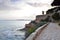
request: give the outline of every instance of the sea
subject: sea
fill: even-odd
[[[1,19],[0,24],[0,40],[24,40],[25,36],[25,31],[19,31],[17,30],[25,28],[25,24],[27,24],[31,21],[5,21],[7,20],[3,21],[5,20],[2,21]]]

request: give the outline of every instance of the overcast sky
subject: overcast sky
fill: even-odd
[[[19,19],[23,18],[21,19],[25,18],[28,19],[26,18],[30,19],[35,18],[36,15],[41,15],[43,10],[44,11],[45,11],[51,8],[52,8],[50,4],[54,1],[52,0],[0,0],[0,19]]]

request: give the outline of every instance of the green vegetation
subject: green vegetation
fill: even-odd
[[[28,37],[31,33],[35,32],[35,30],[45,24],[47,23],[45,22],[41,22],[35,25],[35,26],[28,29],[26,33],[27,34],[26,37]]]
[[[60,26],[60,22],[58,25]]]
[[[59,27],[60,25],[60,20],[58,23]]]
[[[30,29],[29,27],[28,33],[30,34],[36,30],[34,29],[36,28],[32,27]]]
[[[56,13],[53,15],[52,16],[53,19],[58,21],[59,19],[60,21],[60,18],[59,13]]]
[[[37,29],[34,27],[32,27],[30,28],[26,31],[26,36],[25,34],[26,38]]]

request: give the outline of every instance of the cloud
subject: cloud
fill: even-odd
[[[19,8],[18,7],[18,3],[19,5],[22,4],[22,0],[0,0],[0,10],[10,10],[21,9]]]
[[[12,2],[21,1],[23,0],[11,0]]]
[[[8,1],[4,0],[0,0],[0,19],[15,19],[26,18],[30,19],[28,18],[33,18],[37,15],[43,14],[42,13],[42,11],[46,11],[48,9],[52,7],[48,5],[48,2],[47,4],[43,3],[39,3],[41,2],[37,0],[33,1],[35,0],[6,0]],[[47,6],[46,7],[46,5],[47,5]]]
[[[46,5],[52,5],[50,4],[54,1],[52,0],[27,0],[26,3],[32,6],[39,7]]]
[[[0,0],[0,10],[20,10],[22,6],[23,7],[26,3],[27,4],[34,7],[40,7],[44,5],[50,4],[53,0]]]

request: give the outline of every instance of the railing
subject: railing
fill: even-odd
[[[35,40],[37,37],[42,31],[46,26],[47,28],[48,23],[46,24],[45,24],[37,29],[37,30],[30,35],[26,40]]]

